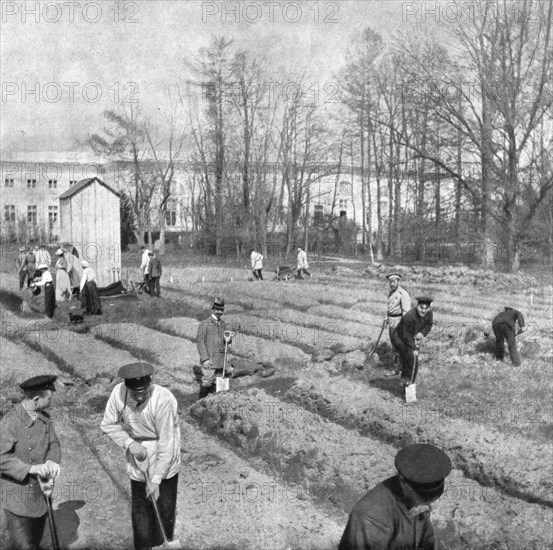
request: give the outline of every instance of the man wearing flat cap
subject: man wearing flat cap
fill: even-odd
[[[131,481],[132,511],[132,523],[135,549],[147,549],[164,543],[157,523],[151,499],[156,499],[167,537],[172,540],[174,531],[178,483],[178,474],[180,467],[180,431],[176,398],[169,390],[152,382],[153,367],[144,361],[125,365],[119,369],[118,376],[125,381],[115,386],[106,406],[101,428],[115,443],[126,451],[126,469]],[[143,468],[149,473],[146,477]]]
[[[225,301],[218,297],[213,300],[211,313],[210,317],[199,324],[197,334],[197,346],[200,357],[200,388],[199,399],[202,399],[215,391],[216,375],[222,372],[224,362],[225,348],[225,343],[229,346],[232,340],[232,336],[225,338],[225,333],[229,334],[225,323],[221,318],[225,308]],[[227,368],[230,375],[233,370],[232,366],[228,365]]]
[[[23,400],[4,416],[0,424],[0,476],[2,506],[5,512],[11,548],[38,549],[43,533],[47,514],[47,504],[44,496],[52,493],[55,480],[60,472],[61,449],[54,426],[46,410],[50,405],[57,377],[53,375],[41,375],[29,379],[20,384],[23,394]]]
[[[399,373],[400,355],[399,349],[394,345],[394,335],[398,325],[403,315],[411,309],[411,302],[410,297],[406,290],[402,288],[400,284],[401,274],[397,272],[391,272],[386,276],[389,282],[389,290],[387,302],[387,322],[389,329],[389,336],[394,358],[394,374]]]
[[[427,336],[433,325],[433,314],[430,309],[433,299],[427,296],[416,296],[417,306],[408,311],[401,319],[393,336],[395,345],[399,351],[400,355],[401,371],[401,380],[404,385],[408,385],[412,382],[415,382],[413,374],[415,356],[415,352],[420,346],[422,339]]]
[[[437,447],[427,444],[415,444],[404,448],[397,453],[395,463],[398,474],[382,482],[366,494],[353,508],[339,546],[339,550],[433,550],[437,547],[430,515],[430,504],[438,499],[444,492],[444,481],[451,471],[451,463],[449,457]]]
[[[524,332],[525,321],[522,312],[510,307],[505,307],[503,312],[501,312],[492,320],[492,328],[496,339],[495,350],[495,356],[498,361],[503,361],[505,352],[505,339],[507,342],[511,363],[515,366],[521,366],[521,359],[517,347],[515,338],[517,334]],[[515,333],[516,323],[518,323],[519,331]]]

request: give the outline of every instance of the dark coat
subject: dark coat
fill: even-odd
[[[153,257],[150,259],[149,266],[149,276],[153,278],[160,277],[161,277],[162,273],[162,267],[161,262],[157,257]]]
[[[435,550],[434,533],[429,511],[410,519],[408,510],[398,476],[394,476],[386,480],[367,493],[354,507],[351,513],[339,546],[339,550]]]
[[[218,369],[223,369],[225,344],[224,339],[224,332],[226,329],[226,324],[221,320],[217,324],[211,315],[211,317],[201,322],[198,327],[197,338],[197,346],[201,363],[209,359],[212,360],[213,368]]]
[[[509,308],[502,312],[497,315],[492,321],[492,325],[496,325],[503,324],[508,325],[514,332],[515,328],[515,324],[518,320],[519,328],[523,328],[525,324],[524,318],[521,312],[517,310]]]
[[[427,311],[426,315],[422,318],[418,313],[416,307],[413,308],[404,315],[397,327],[396,332],[397,336],[405,347],[415,349],[415,335],[420,332],[426,337],[430,331],[433,325],[433,315],[432,311]]]
[[[17,515],[27,517],[42,517],[47,511],[47,506],[36,477],[29,475],[30,466],[40,464],[50,460],[59,464],[61,459],[60,445],[51,420],[46,412],[39,412],[37,419],[33,421],[22,405],[18,403],[13,410],[6,414],[0,423],[0,465],[2,504],[5,509]]]

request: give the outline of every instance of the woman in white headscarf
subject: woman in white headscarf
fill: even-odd
[[[96,275],[94,271],[86,260],[82,260],[81,264],[83,271],[81,278],[80,289],[82,306],[84,310],[84,314],[102,315],[100,298],[95,280]]]
[[[63,301],[68,300],[71,296],[71,284],[68,272],[68,265],[64,250],[60,248],[55,252],[58,259],[55,266],[56,270],[56,287],[55,291],[56,301]]]

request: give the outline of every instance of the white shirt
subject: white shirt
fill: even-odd
[[[35,282],[34,283],[35,286],[43,286],[47,283],[53,283],[53,278],[51,273],[47,270],[46,270],[42,272],[40,280]]]
[[[145,275],[149,273],[149,261],[150,259],[149,254],[149,250],[147,249],[143,252],[140,269],[142,270]]]
[[[80,287],[80,291],[82,291],[87,281],[95,281],[95,273],[93,269],[89,267],[88,267],[83,270],[83,272],[81,278]]]
[[[51,257],[49,253],[46,249],[39,249],[36,253],[36,257],[37,265],[39,265],[43,263],[49,266],[50,266],[51,262]]]
[[[308,269],[309,267],[307,260],[307,255],[305,251],[304,250],[300,250],[299,252],[298,250],[297,261],[297,269]]]
[[[119,446],[126,450],[127,473],[132,480],[139,481],[145,481],[144,474],[137,466],[133,456],[128,449],[135,440],[147,449],[149,461],[148,473],[151,481],[158,484],[164,479],[170,478],[178,473],[181,461],[180,450],[180,429],[177,408],[177,401],[169,390],[153,383],[150,387],[150,397],[146,403],[138,406],[128,393],[124,383],[119,383],[113,390],[107,403],[103,419],[100,428],[106,434]]]
[[[263,255],[255,251],[254,250],[251,254],[251,260],[252,270],[262,269],[263,265],[263,263],[262,265]]]

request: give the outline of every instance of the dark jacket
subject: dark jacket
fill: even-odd
[[[525,324],[524,318],[521,312],[517,310],[511,308],[507,308],[506,310],[498,314],[492,321],[492,325],[505,324],[509,326],[514,332],[515,328],[515,324],[518,320],[519,328],[523,328]]]
[[[434,533],[429,510],[413,518],[410,517],[398,476],[394,476],[386,480],[367,493],[354,507],[351,513],[339,546],[339,550],[432,550],[436,547],[434,537]]]
[[[420,332],[426,337],[430,331],[433,325],[433,315],[432,311],[427,311],[426,315],[422,318],[418,313],[416,307],[405,314],[398,325],[396,332],[397,335],[404,345],[408,347],[415,348],[414,336]]]
[[[153,278],[160,277],[161,277],[162,273],[162,269],[161,262],[157,257],[153,257],[150,259],[149,266],[149,276]]]
[[[39,412],[37,418],[33,421],[22,405],[18,403],[13,410],[6,414],[0,423],[0,454],[1,496],[3,508],[17,515],[27,517],[42,517],[47,511],[46,503],[35,475],[29,475],[30,466],[40,464],[50,460],[59,464],[61,459],[60,445],[51,420],[46,412]]]
[[[218,324],[212,316],[201,322],[198,327],[197,338],[197,346],[201,363],[209,359],[212,360],[213,368],[218,369],[223,369],[225,344],[223,335],[227,325],[221,319]]]

